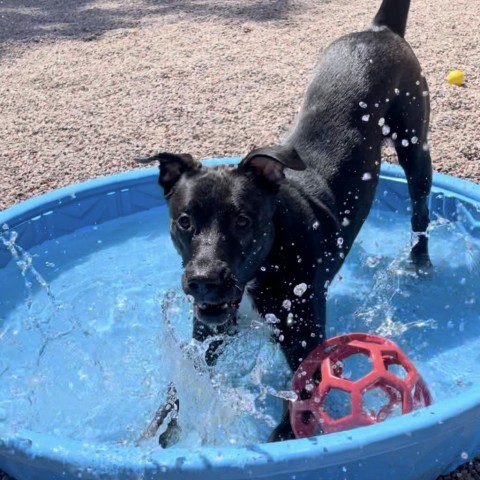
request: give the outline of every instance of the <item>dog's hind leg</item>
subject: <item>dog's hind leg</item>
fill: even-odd
[[[429,217],[428,200],[432,183],[432,164],[427,140],[428,120],[428,104],[422,97],[422,92],[418,90],[417,95],[421,95],[419,100],[413,92],[411,102],[402,110],[400,120],[397,124],[392,137],[397,154],[399,162],[406,175],[411,203],[412,248],[410,254],[410,259],[418,269],[431,267],[428,249],[428,235]]]
[[[407,146],[401,145],[397,148],[399,162],[406,174],[411,202],[412,214],[411,212],[412,244],[410,258],[417,268],[426,268],[431,267],[431,263],[428,251],[428,228],[430,220],[429,218],[428,199],[430,193],[432,180],[432,171],[430,155],[428,149],[428,145],[422,142],[422,145],[411,144]]]

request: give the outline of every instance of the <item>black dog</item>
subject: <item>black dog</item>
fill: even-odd
[[[378,181],[383,139],[392,138],[401,165],[406,173],[412,205],[411,221],[415,239],[410,255],[412,263],[420,269],[429,267],[427,229],[429,222],[427,199],[430,191],[432,171],[427,139],[429,116],[428,88],[417,59],[404,38],[410,0],[384,0],[371,27],[364,31],[350,34],[332,43],[321,57],[291,133],[281,144],[252,151],[236,167],[224,166],[205,168],[188,154],[162,153],[140,161],[145,163],[157,160],[161,163],[159,180],[169,204],[171,237],[184,262],[183,290],[194,298],[194,338],[202,340],[215,333],[225,333],[234,325],[237,308],[245,289],[260,313],[276,315],[276,337],[293,371],[325,337],[326,293],[329,284],[340,268],[370,210]],[[292,434],[287,414],[272,435],[271,440],[291,438]]]

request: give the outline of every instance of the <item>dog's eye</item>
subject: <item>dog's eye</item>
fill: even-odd
[[[187,214],[183,214],[178,218],[177,222],[180,227],[185,230],[186,230],[190,229],[191,225],[191,221],[189,216]]]
[[[244,215],[239,215],[236,220],[236,227],[243,229],[249,226],[251,222],[250,218]]]

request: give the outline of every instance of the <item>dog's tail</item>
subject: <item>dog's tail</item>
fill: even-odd
[[[373,21],[373,26],[385,26],[403,38],[405,34],[406,26],[410,3],[410,0],[383,0],[381,5]]]

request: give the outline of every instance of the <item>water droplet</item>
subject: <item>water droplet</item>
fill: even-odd
[[[417,144],[418,140],[418,137],[414,136],[413,136],[410,141],[411,141],[412,144]]]
[[[392,139],[395,140],[399,137],[398,136],[396,132],[395,131],[392,135]]]
[[[429,92],[427,91],[423,91],[422,94],[423,97],[427,97],[429,94]]]
[[[290,310],[291,306],[291,301],[288,299],[287,299],[283,301],[282,306],[284,309],[289,310]]]
[[[367,109],[367,103],[366,103],[362,101],[358,103],[360,104],[359,105],[360,107],[365,109],[366,107]]]
[[[461,457],[463,460],[467,460],[469,457],[468,453],[464,451],[464,452],[461,453]]]
[[[319,226],[319,223],[320,222],[316,221],[312,224],[312,228],[315,230],[317,230]]]
[[[265,319],[266,323],[271,324],[275,324],[280,322],[280,320],[273,314],[269,313],[265,315]]]
[[[378,125],[382,127],[385,123],[385,119],[383,117],[379,119],[378,124]]]
[[[407,147],[409,145],[409,141],[407,139],[403,139],[401,142],[401,143],[403,147]]]
[[[346,227],[346,226],[350,225],[350,223],[349,219],[345,217],[346,218],[343,218],[342,222],[342,226]]]
[[[296,296],[301,297],[305,293],[307,289],[307,285],[305,283],[301,283],[295,286],[293,291]]]
[[[399,95],[400,94],[400,90],[397,88],[396,87],[394,91],[396,95]]]
[[[368,114],[362,116],[362,121],[367,122],[369,121],[370,115]]]
[[[368,256],[366,260],[366,266],[370,268],[373,268],[377,266],[380,262],[380,257],[374,256]]]
[[[384,125],[382,128],[382,133],[385,137],[386,136],[390,133],[390,127],[388,125]]]
[[[364,181],[368,181],[371,180],[372,176],[371,173],[367,172],[365,172],[362,177],[363,182]]]

